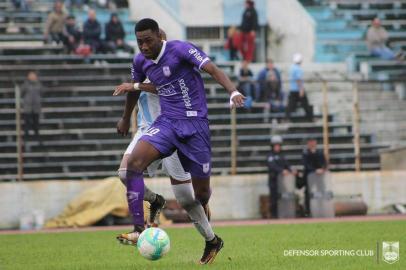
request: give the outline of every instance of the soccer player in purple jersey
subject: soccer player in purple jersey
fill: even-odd
[[[161,114],[137,143],[128,160],[125,178],[127,185],[127,194],[130,211],[133,217],[135,232],[141,233],[144,229],[143,208],[144,187],[143,172],[153,161],[170,155],[177,149],[179,158],[185,170],[191,174],[195,197],[202,211],[207,205],[211,194],[210,185],[211,159],[210,133],[207,115],[207,104],[204,85],[199,69],[208,73],[230,93],[230,105],[237,107],[243,106],[244,98],[237,90],[235,86],[227,76],[199,49],[190,43],[181,41],[162,41],[157,22],[151,19],[143,19],[137,23],[135,30],[138,44],[141,53],[134,57],[132,68],[132,78],[135,83],[123,83],[115,89],[114,95],[126,92],[133,93],[141,89],[156,89],[160,99]],[[212,232],[210,224],[200,231],[206,242],[204,252],[200,260],[201,264],[211,263],[223,246],[223,240]],[[141,83],[148,77],[152,85]]]

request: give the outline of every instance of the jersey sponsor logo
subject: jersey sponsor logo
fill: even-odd
[[[210,169],[210,163],[204,163],[202,167],[203,167],[203,173],[208,173]]]
[[[173,83],[170,83],[163,85],[157,88],[158,92],[158,95],[163,96],[171,96],[176,94],[176,90],[174,85],[171,84]]]
[[[172,74],[171,73],[169,66],[164,66],[163,68],[163,72],[166,77],[168,77]]]
[[[150,128],[146,131],[144,135],[148,136],[152,136],[151,137],[155,135],[160,132],[160,129],[152,127]]]
[[[189,54],[193,55],[196,60],[200,62],[201,62],[203,61],[203,57],[200,53],[196,48],[190,48],[188,52],[189,52]]]
[[[196,117],[197,115],[197,111],[186,111],[187,118],[188,117]]]
[[[184,79],[180,79],[178,82],[179,82],[180,90],[181,88],[182,98],[183,100],[186,108],[188,109],[192,109],[191,99],[189,95],[189,88],[187,87],[185,82]]]

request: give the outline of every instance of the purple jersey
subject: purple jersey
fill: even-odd
[[[192,117],[207,118],[207,105],[204,84],[199,71],[204,65],[210,61],[206,54],[192,44],[187,42],[175,40],[173,41],[164,41],[161,51],[156,60],[147,59],[140,53],[134,57],[132,67],[132,79],[137,82],[143,82],[147,77],[157,87],[161,109],[161,114],[174,119],[186,119]]]

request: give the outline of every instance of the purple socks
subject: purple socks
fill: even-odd
[[[131,171],[127,171],[127,199],[130,213],[132,214],[134,225],[144,226],[144,212],[143,208],[144,190],[144,183],[143,174],[141,173]]]

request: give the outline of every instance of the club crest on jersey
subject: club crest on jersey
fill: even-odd
[[[210,163],[206,163],[202,165],[203,169],[203,173],[208,173],[210,169]]]
[[[163,68],[163,72],[166,77],[168,77],[172,74],[171,73],[169,66],[164,66]]]

